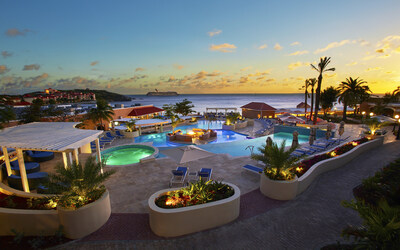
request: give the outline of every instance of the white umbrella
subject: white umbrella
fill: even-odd
[[[298,137],[299,133],[296,131],[294,131],[293,134],[293,139],[291,147],[292,149],[297,147],[299,145],[298,141]]]
[[[343,121],[340,122],[340,128],[339,126],[338,132],[341,138],[341,136],[342,136],[344,132],[344,128],[345,122]]]
[[[316,133],[316,128],[312,128],[310,129],[309,144],[312,145],[313,145],[315,139]]]
[[[209,152],[198,147],[191,145],[188,146],[168,149],[160,152],[163,154],[174,160],[179,164],[181,164],[185,163],[199,159],[208,157],[214,155],[214,153]]]
[[[302,119],[294,116],[286,116],[288,117],[284,117],[280,119],[285,122],[296,123],[304,123],[306,122]]]

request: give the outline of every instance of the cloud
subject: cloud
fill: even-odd
[[[135,69],[135,72],[144,71],[147,69],[140,67],[139,67]]]
[[[373,55],[369,55],[367,56],[366,56],[362,59],[366,61],[369,60],[373,59],[377,56]]]
[[[12,56],[12,53],[7,51],[2,51],[1,54],[3,57],[4,58],[6,58]]]
[[[347,44],[353,44],[357,42],[356,40],[343,40],[339,42],[333,42],[329,44],[324,48],[317,49],[314,53],[315,54],[321,53],[331,49],[343,46]]]
[[[177,64],[173,64],[173,67],[176,69],[180,70],[184,68],[184,66],[182,65]]]
[[[247,77],[255,77],[268,75],[270,74],[270,70],[267,70],[262,72],[256,71],[255,73],[247,75],[249,76]]]
[[[24,66],[22,70],[26,71],[31,70],[38,70],[40,69],[40,65],[38,64],[33,64],[29,65],[24,65]]]
[[[278,43],[276,43],[274,47],[275,50],[281,50],[284,48]]]
[[[388,58],[391,57],[391,54],[387,54],[380,56],[377,58],[386,59]]]
[[[90,63],[90,66],[94,66],[98,64],[100,62],[98,61],[94,61]]]
[[[16,28],[11,28],[9,29],[4,33],[8,36],[10,37],[23,36],[27,33],[32,31],[28,29],[20,30]]]
[[[250,66],[240,69],[240,71],[246,71],[252,68],[253,67]]]
[[[346,66],[353,66],[358,64],[358,62],[353,62],[346,64]]]
[[[383,68],[381,67],[375,67],[373,68],[368,68],[365,70],[366,72],[379,70]]]
[[[218,34],[222,33],[222,30],[215,30],[208,32],[208,34],[211,38],[212,37],[216,35],[220,35]]]
[[[327,78],[332,78],[337,77],[337,73],[330,73],[332,74],[326,73],[325,76]]]
[[[227,43],[223,43],[223,44],[216,45],[212,44],[209,49],[212,51],[219,51],[225,53],[230,53],[234,52],[237,47],[235,45]]]
[[[376,47],[378,47],[379,48],[375,50],[375,52],[380,53],[385,53],[390,51],[393,50],[396,52],[400,53],[400,36],[396,36],[391,35],[386,37],[382,40],[377,43]]]
[[[294,70],[300,67],[308,66],[311,64],[307,62],[303,62],[297,61],[299,62],[291,63],[289,64],[288,67],[289,70]]]
[[[301,43],[297,41],[294,42],[289,45],[292,46],[301,45]]]
[[[262,50],[267,48],[268,47],[267,44],[262,44],[264,45],[260,45],[257,49]]]
[[[300,55],[307,54],[310,52],[306,50],[302,50],[304,51],[297,51],[290,54],[288,55],[291,56],[295,56]]]
[[[10,70],[9,67],[8,69],[6,65],[0,65],[0,74],[4,74]]]
[[[362,46],[366,46],[370,45],[370,42],[363,40],[359,40],[360,45]]]

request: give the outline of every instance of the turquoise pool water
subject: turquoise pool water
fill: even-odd
[[[279,144],[284,140],[286,140],[286,146],[290,146],[293,138],[292,133],[284,132],[279,132],[274,134],[253,139],[246,139],[246,135],[240,134],[232,131],[222,130],[223,121],[214,121],[210,123],[207,121],[198,121],[198,124],[177,127],[176,129],[181,129],[184,133],[188,130],[195,128],[212,129],[217,129],[217,140],[203,145],[196,145],[199,147],[211,152],[223,154],[226,153],[235,156],[245,156],[251,154],[250,148],[252,148],[255,153],[259,151],[256,149],[266,143],[267,136],[269,137]],[[173,143],[166,141],[166,133],[171,131],[165,131],[167,132],[157,134],[143,135],[135,138],[135,143],[149,142],[153,142],[153,146],[158,147],[160,151],[158,157],[165,157],[162,153],[162,151],[170,147],[184,146],[186,144]],[[299,135],[299,144],[308,142],[309,135]]]
[[[198,124],[181,126],[177,127],[176,130],[179,129],[186,133],[186,131],[195,128],[208,129],[208,127],[211,129],[216,129],[217,135],[217,140],[208,143],[210,144],[215,144],[229,142],[237,141],[246,140],[246,135],[241,134],[233,131],[221,130],[223,121],[215,121],[210,123],[209,125],[207,121],[199,121]],[[172,142],[167,141],[166,136],[167,132],[168,133],[172,131],[166,131],[162,133],[143,135],[135,138],[135,143],[153,142],[153,146],[158,147],[174,147],[187,145],[188,144],[183,144]]]
[[[151,147],[143,145],[127,145],[123,146],[119,146],[107,149],[101,152],[102,158],[106,159],[106,165],[113,165],[117,166],[126,165],[137,163],[143,158],[147,157],[151,155],[155,152],[155,149]]]

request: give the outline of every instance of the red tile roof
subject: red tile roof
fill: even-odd
[[[164,110],[157,107],[151,106],[145,106],[141,107],[137,107],[133,108],[131,112],[127,115],[130,116],[139,116],[151,114],[164,111]]]
[[[24,102],[18,102],[10,104],[13,106],[27,106],[32,104],[30,102],[22,101]]]
[[[243,108],[246,109],[258,110],[267,111],[275,111],[276,109],[269,105],[265,103],[259,102],[251,102],[241,107],[243,110]]]

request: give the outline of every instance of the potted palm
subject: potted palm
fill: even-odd
[[[123,133],[125,137],[130,138],[138,137],[139,136],[139,132],[136,127],[136,120],[132,119],[125,123],[125,124],[127,128]]]
[[[60,223],[63,227],[63,231],[66,237],[73,239],[81,238],[95,231],[105,224],[110,216],[111,212],[111,208],[109,194],[105,187],[102,183],[112,175],[116,171],[114,170],[103,172],[101,163],[96,163],[95,158],[89,157],[84,166],[75,163],[66,168],[60,164],[56,165],[56,174],[50,174],[50,181],[45,185],[48,189],[49,193],[56,194],[58,198],[57,209]]]
[[[289,155],[296,149],[294,148],[285,151],[285,139],[280,146],[274,142],[259,147],[260,154],[255,153],[251,156],[255,160],[263,162],[265,166],[264,170],[260,178],[260,191],[265,195],[271,198],[279,200],[288,200],[292,199],[296,196],[298,184],[297,177],[292,169],[295,167],[295,163],[298,159]]]
[[[383,127],[389,124],[390,123],[384,122],[379,122],[379,120],[375,118],[372,119],[369,119],[365,122],[369,129],[370,130],[366,132],[370,135],[370,136],[373,140],[374,139],[378,136],[383,134],[378,131]]]

